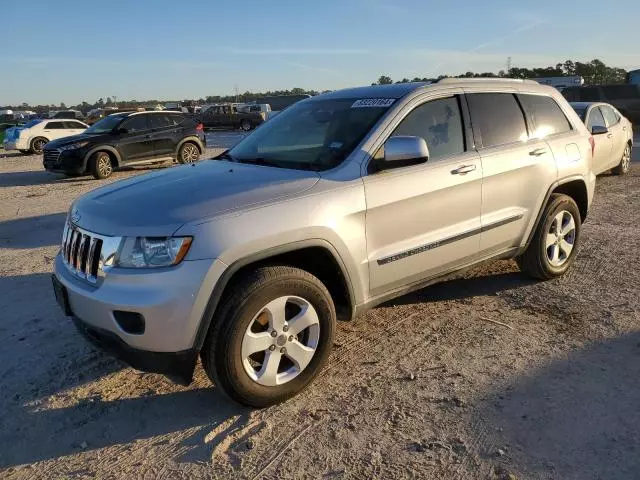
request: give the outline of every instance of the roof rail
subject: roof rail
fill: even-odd
[[[445,77],[435,81],[434,83],[444,84],[453,83],[479,83],[488,81],[501,82],[512,83],[535,84],[539,84],[537,81],[528,79],[507,78],[497,77],[481,77],[465,78]]]

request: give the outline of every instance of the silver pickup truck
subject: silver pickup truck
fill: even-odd
[[[431,84],[404,84],[347,89],[297,102],[217,158],[124,180],[92,191],[73,203],[66,222],[61,249],[55,260],[54,289],[60,305],[87,337],[141,370],[164,373],[181,382],[190,382],[198,356],[214,384],[240,403],[261,408],[284,400],[303,390],[321,370],[331,351],[337,320],[348,320],[383,301],[429,285],[474,264],[493,259],[516,258],[522,270],[537,279],[551,279],[564,274],[573,262],[594,191],[595,177],[591,168],[594,142],[585,125],[557,91],[526,80],[447,79]]]

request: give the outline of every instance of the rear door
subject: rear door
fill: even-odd
[[[484,256],[489,256],[519,245],[528,227],[536,217],[549,186],[557,177],[557,168],[551,150],[543,138],[534,138],[531,126],[527,125],[523,108],[515,93],[478,92],[467,94],[476,143],[481,158],[483,174],[482,187],[482,231],[480,249]]]
[[[149,123],[148,114],[135,114],[130,117],[121,124],[119,128],[123,130],[119,135],[117,142],[118,148],[121,154],[123,163],[130,163],[153,157],[154,155],[154,142],[152,138],[150,125]]]
[[[611,140],[611,152],[606,167],[611,168],[619,164],[627,144],[628,135],[627,128],[621,121],[621,119],[611,107],[607,105],[601,105],[600,109],[603,115],[609,131],[608,136]]]
[[[428,161],[422,164],[373,172],[363,178],[367,205],[366,221],[367,243],[371,295],[376,296],[439,274],[477,259],[480,236],[480,213],[482,172],[479,156],[468,140],[468,120],[464,123],[461,95],[452,93],[445,97],[429,99],[411,109],[390,136],[402,135],[419,136],[425,139],[430,152]]]
[[[175,152],[177,145],[177,137],[180,137],[181,128],[179,119],[184,117],[177,113],[154,113],[149,115],[151,125],[155,157],[165,157],[172,156]]]
[[[72,135],[67,129],[64,121],[60,120],[54,121],[48,121],[43,130],[44,135],[49,141],[53,140],[67,136]]]
[[[601,134],[593,135],[595,145],[593,157],[593,169],[596,174],[599,174],[607,170],[610,167],[606,166],[610,163],[611,154],[613,143],[613,135],[610,133]],[[596,105],[591,107],[587,114],[587,118],[586,122],[587,128],[591,133],[594,126],[607,128],[607,126],[600,106]]]
[[[81,123],[76,121],[65,121],[66,128],[68,129],[69,133],[69,135],[74,135],[82,133],[87,127]]]

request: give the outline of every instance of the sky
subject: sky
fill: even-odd
[[[452,0],[436,2],[421,0],[255,0],[233,1],[187,0],[0,0],[0,30],[4,48],[0,49],[0,105],[95,102],[98,98],[179,100],[240,92],[300,88],[322,90],[370,84],[383,74],[397,79],[506,69],[507,57],[518,67],[543,67],[570,59],[585,62],[597,57],[608,65],[631,69],[640,67],[640,4],[635,0],[616,0],[608,3],[595,0],[582,0],[521,2],[501,0],[479,2]]]

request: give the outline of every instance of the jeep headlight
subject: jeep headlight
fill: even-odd
[[[78,149],[82,148],[89,144],[89,141],[81,141],[83,142],[78,142],[59,147],[59,150],[62,151]]]
[[[122,268],[140,268],[163,267],[171,266],[179,264],[185,257],[192,243],[192,237],[125,237],[121,243],[114,266]]]

